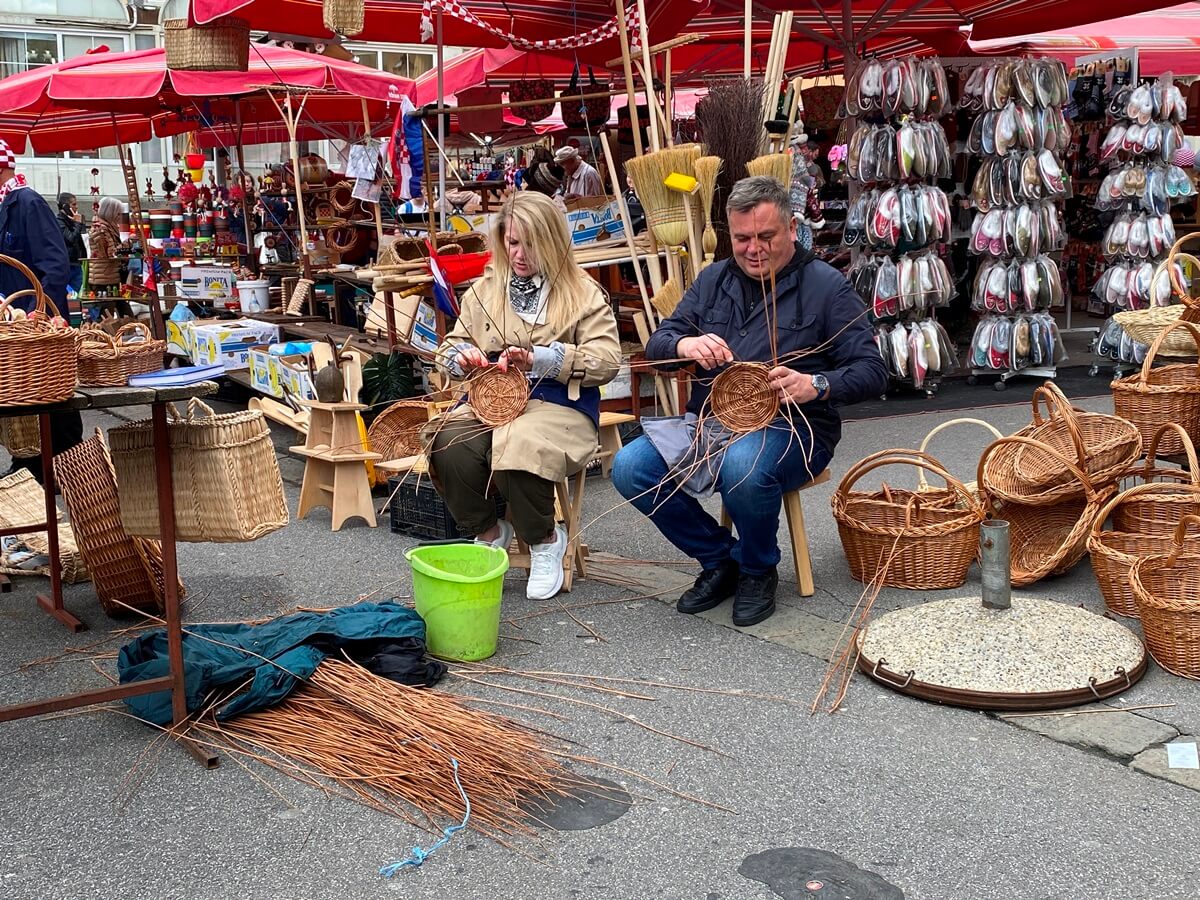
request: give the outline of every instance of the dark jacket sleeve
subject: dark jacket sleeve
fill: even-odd
[[[824,372],[830,384],[830,401],[839,405],[851,404],[882,395],[886,391],[888,378],[886,368],[874,340],[863,302],[851,285],[840,273],[833,271],[830,275],[832,297],[827,305],[828,319],[826,333],[831,341],[827,356],[833,361],[834,369]]]
[[[67,251],[56,217],[46,202],[31,189],[27,189],[28,198],[25,202],[23,222],[31,252],[32,263],[31,267],[40,278],[45,292],[62,314],[66,315],[66,296],[69,274]]]
[[[700,327],[701,316],[719,280],[719,272],[724,270],[722,263],[708,266],[691,285],[671,315],[662,321],[646,345],[645,352],[647,360],[675,360],[678,356],[676,346],[681,338],[698,336],[703,333]],[[675,363],[662,366],[662,368],[682,367],[688,363]]]

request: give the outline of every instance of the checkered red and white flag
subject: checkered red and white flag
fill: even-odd
[[[436,1],[444,13],[481,29],[506,41],[518,50],[573,49],[587,47],[619,36],[616,18],[586,32],[566,37],[543,40],[529,40],[491,25],[481,19],[464,6],[460,0],[423,0],[421,23],[421,38],[424,43],[434,38],[433,7]],[[636,6],[631,5],[625,15],[631,43],[631,49],[640,49],[640,33]]]

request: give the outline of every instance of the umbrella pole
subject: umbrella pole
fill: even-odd
[[[444,82],[444,43],[442,7],[439,3],[437,10],[437,35],[436,58],[438,71],[437,78],[437,104],[439,109],[445,105]],[[438,190],[439,188],[438,200],[440,211],[439,219],[442,229],[446,228],[446,215],[444,198],[446,193],[445,176],[445,167],[439,158]],[[445,128],[446,116],[439,113],[437,117],[438,136],[437,141],[439,152],[444,148],[446,140]],[[426,157],[426,168],[429,164],[430,160]]]
[[[751,77],[751,56],[753,21],[753,0],[745,0],[744,7],[744,29],[743,74],[744,79],[748,81]]]
[[[381,208],[382,194],[380,198],[374,205],[375,220],[377,235],[377,260],[384,247],[384,233]],[[364,126],[364,139],[367,147],[371,146],[371,127],[366,98],[360,98],[361,102]],[[376,159],[376,166],[380,165]]]
[[[247,250],[251,270],[257,275],[259,271],[258,255],[254,251],[254,231],[245,182],[246,173],[242,138],[243,134],[243,124],[239,99],[235,104],[235,109],[238,133],[235,147],[239,170],[237,182],[242,191],[241,206],[245,227]]]

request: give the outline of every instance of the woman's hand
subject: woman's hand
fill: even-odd
[[[508,347],[500,355],[497,365],[501,372],[506,372],[510,366],[521,372],[527,372],[532,368],[533,354],[531,350],[518,347]]]
[[[486,355],[479,349],[475,347],[461,349],[456,356],[455,361],[464,373],[468,373],[477,368],[486,368],[489,364]]]

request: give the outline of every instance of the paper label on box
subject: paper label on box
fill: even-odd
[[[212,302],[221,304],[235,297],[235,284],[236,276],[231,268],[217,266],[184,266],[181,270],[181,275],[178,287],[179,296],[189,299]]]
[[[410,343],[416,348],[432,352],[436,350],[440,343],[438,339],[436,313],[432,304],[426,299],[422,299],[417,310],[411,334]]]

